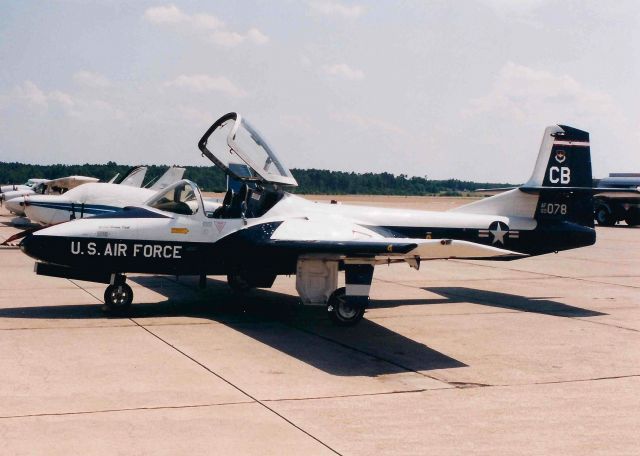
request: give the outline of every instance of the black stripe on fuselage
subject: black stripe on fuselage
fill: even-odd
[[[462,228],[421,227],[385,226],[366,226],[366,227],[384,236],[389,237],[427,239],[447,239],[462,240],[509,250],[530,255],[538,255],[592,245],[596,238],[595,229],[574,223],[560,221],[556,223],[539,224],[534,230],[510,230],[497,239],[494,233],[487,229]]]

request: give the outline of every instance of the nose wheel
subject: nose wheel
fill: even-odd
[[[131,307],[133,296],[133,292],[130,286],[125,283],[110,285],[106,288],[104,295],[104,305],[103,310],[112,313],[116,313],[124,311]]]

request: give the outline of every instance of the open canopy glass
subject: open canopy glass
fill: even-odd
[[[240,114],[232,112],[223,116],[212,125],[201,139],[198,145],[203,154],[211,160],[227,174],[240,181],[258,181],[266,183],[290,186],[297,186],[296,180],[257,131]],[[249,172],[242,172],[238,171],[247,168]]]

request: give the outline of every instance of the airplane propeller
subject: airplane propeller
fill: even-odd
[[[31,234],[42,229],[47,228],[54,225],[50,225],[48,226],[38,226],[30,228],[15,234],[11,236],[1,243],[0,246],[7,246],[11,245],[11,243],[15,241],[23,238],[30,234]]]

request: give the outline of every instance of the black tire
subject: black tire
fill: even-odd
[[[249,282],[240,274],[234,273],[236,274],[227,274],[227,281],[230,288],[236,293],[243,294],[249,291],[253,288]]]
[[[614,226],[617,220],[616,219],[606,206],[599,206],[595,209],[594,216],[595,220],[597,221],[598,225],[605,226]]]
[[[124,283],[120,285],[109,285],[106,289],[104,294],[105,310],[112,313],[117,313],[125,311],[130,308],[133,300],[133,292],[131,288],[128,284]]]
[[[358,323],[363,317],[366,305],[353,306],[345,300],[346,290],[344,286],[335,290],[329,298],[327,308],[330,320],[336,325],[341,326],[352,326]]]
[[[628,208],[625,219],[626,223],[630,226],[635,226],[640,225],[640,208],[637,208],[633,207],[629,209]]]

